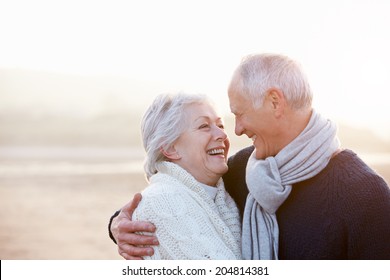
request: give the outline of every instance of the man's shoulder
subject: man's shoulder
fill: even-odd
[[[382,176],[381,176],[358,156],[356,153],[350,150],[346,149],[341,152],[336,156],[332,158],[327,168],[333,169],[333,175],[343,179],[340,183],[341,185],[355,186],[356,189],[360,186],[364,188],[370,185],[372,186],[376,186],[381,188],[385,187],[385,190],[389,188],[386,183]]]
[[[229,167],[231,165],[237,165],[246,164],[250,156],[254,149],[254,146],[250,146],[240,150],[231,156],[229,158],[228,163]]]
[[[233,155],[228,159],[228,167],[229,167],[228,171],[223,177],[225,182],[225,186],[228,191],[230,187],[229,185],[233,182],[235,183],[240,182],[244,182],[245,184],[245,171],[248,160],[250,156],[254,149],[254,146],[250,146],[248,147],[243,149],[239,151]]]

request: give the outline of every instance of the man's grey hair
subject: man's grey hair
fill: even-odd
[[[262,106],[265,95],[269,89],[274,88],[278,89],[282,91],[289,105],[294,109],[299,109],[311,107],[312,101],[312,92],[306,76],[301,67],[297,62],[286,56],[275,54],[269,54],[255,54],[244,57],[240,64],[234,73],[230,89],[241,94],[252,101],[254,108],[258,108]]]
[[[144,165],[145,172],[148,179],[157,172],[156,164],[167,159],[161,150],[168,150],[186,129],[188,126],[186,114],[186,109],[189,105],[196,104],[203,104],[205,103],[212,104],[211,100],[206,95],[196,94],[176,93],[178,94],[161,94],[156,97],[153,102],[144,114],[141,124],[141,130],[143,143],[146,153],[146,157]]]

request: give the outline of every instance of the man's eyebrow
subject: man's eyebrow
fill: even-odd
[[[231,112],[231,113],[235,115],[239,113],[238,112],[236,108],[232,108],[232,106],[230,110]]]

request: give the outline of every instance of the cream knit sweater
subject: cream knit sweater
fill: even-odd
[[[150,177],[150,184],[142,193],[143,197],[141,202],[133,214],[133,220],[148,221],[152,222],[157,228],[156,235],[161,245],[154,247],[155,254],[144,259],[190,259],[194,260],[205,259],[241,259],[241,227],[238,209],[232,199],[225,190],[222,178],[218,183],[215,201],[209,196],[199,182],[192,176],[178,165],[168,162],[161,162],[158,167],[158,173]]]

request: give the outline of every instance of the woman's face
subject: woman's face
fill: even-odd
[[[224,130],[223,122],[216,112],[210,104],[194,104],[190,105],[185,109],[186,115],[186,126],[187,128],[173,145],[177,159],[171,160],[179,165],[191,174],[200,182],[211,186],[215,185],[221,176],[226,173],[228,169],[227,162],[227,157],[230,144],[227,135]]]

